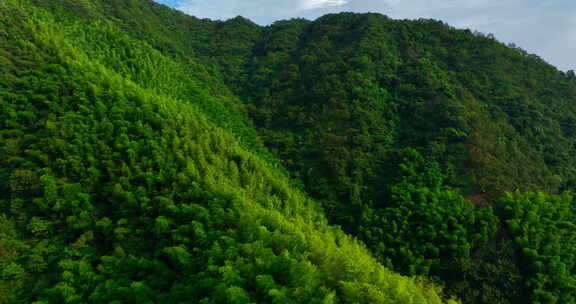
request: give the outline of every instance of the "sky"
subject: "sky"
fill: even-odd
[[[571,0],[155,0],[199,18],[206,18],[224,20],[238,16],[243,16],[261,25],[267,25],[279,20],[301,17],[313,20],[323,14],[341,12],[375,12],[384,14],[392,18],[401,19],[431,18],[441,20],[457,28],[467,28],[487,34],[491,33],[501,42],[514,44],[531,53],[535,54],[564,71],[572,69],[576,70],[576,40],[576,0]]]

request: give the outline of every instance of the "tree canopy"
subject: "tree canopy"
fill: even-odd
[[[576,83],[573,72],[562,73],[542,60],[512,45],[503,45],[490,35],[457,29],[436,20],[394,20],[379,14],[332,13],[314,21],[294,18],[263,27],[241,17],[221,22],[195,18],[147,0],[5,0],[0,3],[0,303],[457,303],[576,303],[573,191],[576,184]]]

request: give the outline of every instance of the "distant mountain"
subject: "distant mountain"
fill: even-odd
[[[576,78],[517,48],[501,44],[491,36],[459,30],[435,20],[393,20],[378,14],[331,14],[313,21],[293,19],[262,27],[240,16],[223,22],[196,18],[147,0],[3,0],[0,11],[0,303],[576,303],[576,204],[571,193],[576,184]]]

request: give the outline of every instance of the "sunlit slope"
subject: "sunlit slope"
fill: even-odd
[[[178,73],[176,63],[142,43],[123,35],[120,29],[102,23],[60,22],[59,16],[31,6],[26,1],[8,0],[0,4],[0,258],[0,302],[15,303],[401,303],[440,303],[439,289],[427,283],[394,274],[376,262],[364,247],[338,229],[328,225],[316,204],[291,186],[285,175],[255,152],[225,125],[218,125],[220,115],[228,120],[230,115],[198,81]],[[176,86],[182,81],[189,86]]]

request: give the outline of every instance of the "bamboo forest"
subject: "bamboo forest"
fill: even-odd
[[[0,0],[0,303],[139,303],[241,304],[262,303],[514,304],[576,304],[576,75],[558,69],[523,49],[501,43],[491,35],[455,28],[437,19],[396,20],[377,13],[338,13],[325,15],[313,21],[297,18],[262,26],[240,16],[223,22],[197,18],[149,0]]]

